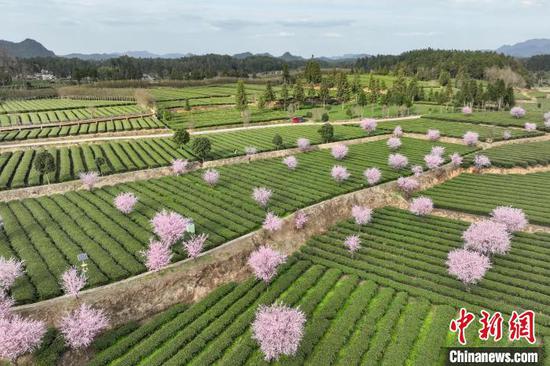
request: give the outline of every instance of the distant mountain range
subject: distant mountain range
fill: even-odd
[[[61,56],[67,58],[76,58],[84,60],[104,60],[123,56],[127,56],[137,58],[163,58],[172,59],[191,56],[193,55],[189,53],[187,54],[176,53],[162,54],[156,54],[146,51],[127,51],[125,52],[103,53],[84,54],[80,53],[73,53]]]
[[[0,49],[4,50],[7,54],[13,57],[23,58],[40,57],[51,57],[55,56],[54,52],[47,49],[40,43],[34,40],[30,39],[26,39],[21,42],[13,42],[2,40],[0,40]]]
[[[515,45],[505,45],[497,49],[496,51],[510,56],[523,58],[524,57],[530,57],[535,55],[550,54],[550,39],[531,39],[526,41],[514,44]]]

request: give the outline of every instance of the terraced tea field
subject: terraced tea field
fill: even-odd
[[[85,251],[90,257],[88,271],[90,287],[118,280],[144,271],[143,260],[138,253],[147,245],[150,235],[150,218],[162,208],[173,210],[196,221],[197,232],[209,233],[209,238],[205,248],[210,249],[258,228],[265,217],[265,212],[251,198],[252,187],[264,186],[274,190],[269,209],[281,216],[332,197],[363,188],[366,184],[362,174],[367,167],[379,167],[383,174],[381,182],[392,180],[403,174],[410,174],[409,170],[399,173],[387,167],[388,149],[384,140],[351,146],[349,155],[344,161],[336,163],[329,151],[318,151],[298,155],[299,167],[291,173],[279,158],[219,168],[221,182],[214,188],[207,186],[201,178],[202,172],[198,171],[184,175],[118,185],[90,192],[79,191],[0,204],[0,214],[4,223],[4,230],[0,232],[0,255],[5,257],[16,256],[26,262],[27,275],[14,286],[13,295],[20,302],[30,302],[58,296],[60,292],[58,277],[71,265],[78,265],[77,254]],[[424,157],[434,144],[423,140],[403,139],[402,153],[409,157],[411,164],[421,164]],[[134,192],[140,199],[132,215],[126,216],[114,209],[112,201],[119,192]],[[337,185],[330,175],[330,170],[335,163],[345,165],[351,174],[350,179]],[[437,143],[451,152],[467,153],[473,150],[465,146]],[[174,259],[182,259],[182,249]]]
[[[515,166],[526,167],[540,165],[548,165],[550,162],[550,141],[539,141],[537,142],[533,142],[504,145],[484,150],[483,154],[489,157],[493,165],[499,167],[510,168]],[[471,162],[472,158],[465,159]]]
[[[504,127],[509,126],[523,128],[525,123],[528,122],[536,123],[539,130],[544,130],[544,124],[543,113],[529,113],[523,118],[516,118],[511,116],[509,112],[475,112],[471,115],[465,115],[461,113],[438,113],[430,114],[428,118],[437,120],[462,122],[474,124],[484,124]]]
[[[468,226],[464,223],[435,217],[419,218],[398,209],[376,210],[373,221],[361,231],[363,247],[351,257],[342,244],[346,236],[358,230],[351,222],[340,223],[325,235],[313,238],[278,271],[278,276],[268,286],[256,280],[249,280],[239,285],[231,284],[219,288],[204,299],[188,308],[177,305],[120,337],[104,335],[109,340],[91,361],[89,365],[267,365],[251,333],[250,325],[258,305],[281,301],[291,306],[299,306],[307,318],[303,339],[295,357],[281,357],[277,365],[431,365],[444,363],[444,346],[456,346],[453,335],[449,334],[448,325],[460,307],[465,306],[472,312],[482,308],[508,313],[519,308],[537,309],[539,341],[550,334],[550,318],[544,311],[550,304],[550,287],[545,278],[549,273],[550,245],[540,245],[549,239],[548,235],[523,234],[515,238],[509,256],[494,258],[493,266],[483,281],[470,291],[466,291],[461,283],[447,274],[442,265],[449,250],[461,246],[461,231]],[[473,340],[478,327],[474,325],[468,329],[468,336]],[[501,341],[497,345],[504,346],[508,341]]]
[[[506,175],[486,174],[481,175],[475,174],[464,174],[421,193],[432,198],[437,207],[484,215],[489,213],[495,206],[510,205],[524,210],[531,223],[550,226],[550,184],[549,186],[550,173],[534,173],[523,175],[510,174]]]
[[[14,100],[0,101],[0,114],[24,112],[33,112],[57,110],[68,109],[76,109],[90,107],[100,107],[122,105],[134,104],[133,102],[112,100],[96,100],[70,99],[64,98],[62,99],[44,99],[22,100]]]

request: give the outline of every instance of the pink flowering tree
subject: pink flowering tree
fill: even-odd
[[[151,239],[148,246],[146,250],[140,253],[145,257],[145,265],[148,271],[157,271],[170,264],[173,255],[170,246],[164,242]]]
[[[299,230],[303,229],[308,222],[309,220],[309,216],[303,211],[299,211],[295,214],[294,221],[294,225],[297,230]]]
[[[61,279],[61,286],[64,292],[69,295],[77,296],[80,291],[85,287],[87,280],[85,274],[77,269],[76,267],[72,266],[62,274]]]
[[[505,224],[500,223],[490,220],[485,220],[473,223],[472,223],[467,230],[463,232],[464,246],[465,249],[476,251],[482,254],[504,254],[509,250],[511,242],[511,238],[508,232]]]
[[[99,178],[99,176],[98,172],[92,171],[88,172],[82,172],[79,174],[79,178],[83,186],[88,190],[92,190],[95,186],[96,185]]]
[[[210,186],[215,186],[219,181],[220,175],[218,171],[214,169],[207,169],[203,174],[203,180]]]
[[[469,106],[464,106],[462,109],[462,113],[465,115],[471,115],[473,112],[471,107]]]
[[[485,155],[479,154],[474,157],[474,165],[477,170],[481,170],[481,169],[490,167],[491,166],[491,162],[489,158]]]
[[[352,208],[351,213],[354,220],[357,225],[361,226],[366,224],[370,222],[372,219],[373,210],[369,208],[364,206],[354,205]]]
[[[396,170],[400,170],[404,168],[408,165],[408,158],[405,156],[401,154],[395,153],[397,154],[390,154],[388,158],[388,164],[392,169]]]
[[[338,165],[332,167],[331,174],[332,177],[336,182],[340,183],[346,180],[352,175],[348,172],[346,167]]]
[[[522,209],[505,206],[495,207],[491,213],[492,220],[498,223],[504,224],[509,232],[521,231],[528,225],[528,221],[525,214]]]
[[[506,129],[503,133],[503,139],[505,140],[509,140],[511,137],[512,139],[512,135],[511,131],[507,130]]]
[[[245,153],[247,156],[251,156],[256,154],[257,152],[257,148],[253,146],[247,146],[249,147],[245,147]]]
[[[411,202],[409,207],[409,211],[415,215],[420,216],[425,216],[430,215],[433,210],[434,206],[432,201],[430,198],[421,196],[421,197],[414,198]]]
[[[435,129],[429,129],[426,134],[427,138],[431,141],[436,141],[440,139],[441,135],[439,130]]]
[[[138,201],[137,197],[134,193],[130,192],[125,192],[117,195],[114,199],[114,204],[117,209],[124,214],[130,214],[133,210]]]
[[[392,137],[388,139],[386,143],[389,149],[391,150],[395,150],[399,149],[402,145],[401,139],[396,137]]]
[[[192,220],[172,211],[168,211],[164,209],[156,214],[151,221],[153,232],[157,235],[160,240],[169,246],[181,239],[187,229],[188,225],[192,223]]]
[[[360,127],[369,134],[375,131],[377,127],[377,123],[375,119],[365,119],[360,122]]]
[[[399,177],[397,181],[397,185],[399,189],[407,195],[409,195],[420,187],[420,186],[419,182],[415,179],[411,177]]]
[[[18,277],[22,276],[24,272],[24,267],[23,262],[13,258],[6,259],[6,258],[0,256],[0,292],[9,290],[13,285]]]
[[[443,156],[445,152],[445,147],[439,146],[433,146],[430,154],[434,155]]]
[[[550,112],[545,112],[547,113],[544,113],[543,117],[545,121],[550,121]]]
[[[393,136],[399,138],[403,136],[403,131],[402,127],[398,125],[398,126],[395,127],[393,131]]]
[[[182,174],[186,172],[189,166],[189,164],[188,160],[178,159],[174,159],[171,163],[171,170],[173,174],[178,175]]]
[[[419,165],[416,165],[412,167],[411,170],[414,176],[417,177],[421,176],[423,172],[423,167]]]
[[[433,170],[438,168],[443,164],[444,160],[440,155],[429,154],[424,157],[424,160],[426,165],[428,169]]]
[[[46,326],[44,322],[24,318],[18,315],[9,313],[8,315],[0,317],[0,360],[2,359],[14,362],[21,356],[34,350],[39,346],[46,331]]]
[[[264,187],[255,187],[253,190],[252,195],[253,199],[264,209],[267,205],[272,195],[272,191],[271,190]]]
[[[464,249],[456,249],[448,253],[446,264],[448,268],[448,273],[462,282],[467,286],[468,286],[478,283],[484,276],[491,265],[489,259],[485,256],[476,252]]]
[[[261,246],[251,254],[248,260],[248,264],[252,270],[256,278],[263,281],[267,284],[274,278],[277,273],[277,268],[286,261],[287,257],[283,254],[267,246]]]
[[[376,184],[381,180],[382,176],[380,169],[376,168],[372,167],[374,168],[369,168],[365,170],[363,174],[369,185],[372,186]]]
[[[479,140],[479,134],[475,132],[469,131],[467,131],[463,136],[463,141],[466,145],[470,146],[474,146],[478,144]]]
[[[514,107],[510,110],[510,114],[514,117],[520,119],[518,118],[523,118],[526,114],[526,110],[521,107]]]
[[[458,167],[462,165],[463,161],[463,160],[462,156],[458,153],[457,154],[456,152],[451,155],[450,156],[451,163],[454,167]]]
[[[350,235],[345,238],[344,245],[352,255],[361,247],[361,241],[359,236],[357,235]]]
[[[104,311],[99,309],[95,309],[84,303],[79,306],[80,307],[64,316],[61,320],[59,328],[66,341],[67,345],[74,349],[80,349],[87,348],[98,334],[108,326],[109,322],[107,317]]]
[[[255,318],[252,324],[252,336],[258,343],[266,361],[276,360],[282,355],[291,356],[295,355],[297,351],[303,336],[306,319],[305,314],[297,309],[291,308],[282,304],[276,303],[270,306],[261,305],[256,312]]]
[[[528,132],[536,132],[537,130],[537,125],[536,123],[532,123],[526,122],[524,125],[525,130]]]
[[[189,257],[194,259],[203,251],[204,245],[208,239],[208,235],[203,233],[199,235],[193,235],[187,240],[183,241],[183,246]]]
[[[268,231],[270,232],[274,232],[280,230],[282,227],[283,222],[281,218],[280,218],[272,212],[268,212],[263,222],[263,228]]]
[[[8,317],[12,315],[12,308],[15,304],[15,300],[11,297],[5,292],[4,291],[0,291],[0,319]]]
[[[296,157],[294,156],[288,156],[283,159],[283,163],[287,166],[288,169],[293,171],[294,170],[296,169],[298,165],[298,161]]]
[[[331,150],[331,153],[334,158],[338,160],[343,160],[347,155],[349,150],[347,146],[343,144],[338,144],[334,146],[333,146]]]
[[[306,138],[299,138],[297,141],[297,145],[299,150],[303,152],[307,151],[310,149],[311,145],[310,140]]]

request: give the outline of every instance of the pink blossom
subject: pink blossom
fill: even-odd
[[[296,169],[298,165],[298,161],[296,157],[294,156],[288,156],[283,159],[283,163],[287,166],[289,170],[294,170]]]
[[[163,242],[154,240],[151,239],[148,246],[147,250],[141,252],[146,258],[145,265],[149,271],[157,271],[171,263],[172,253],[169,245]]]
[[[6,259],[0,256],[0,292],[8,290],[15,282],[17,278],[23,275],[24,271],[23,266],[23,262],[13,258]]]
[[[131,192],[124,192],[126,193],[121,193],[117,195],[114,199],[114,204],[117,209],[121,212],[125,214],[130,214],[133,210],[138,201],[138,198]]]
[[[450,275],[455,277],[467,285],[475,284],[482,279],[487,271],[491,266],[488,258],[482,254],[464,249],[456,249],[448,253],[446,264]]]
[[[544,124],[545,128],[550,128],[550,119],[546,119],[548,120],[545,120]]]
[[[463,238],[465,243],[464,248],[476,251],[485,254],[504,254],[510,249],[510,234],[508,233],[506,225],[489,220],[484,220],[471,224],[470,226],[463,234]]]
[[[361,245],[361,241],[358,235],[349,235],[351,236],[347,236],[344,242],[345,247],[352,253],[356,252],[360,247]]]
[[[399,177],[397,181],[398,188],[402,190],[402,191],[406,193],[410,193],[419,188],[420,186],[419,182],[415,179],[410,177]]]
[[[528,132],[533,132],[537,130],[537,125],[536,123],[532,123],[526,122],[524,126],[525,130]]]
[[[526,115],[526,111],[521,107],[514,107],[510,110],[510,114],[514,117],[517,118],[521,118],[525,116]]]
[[[546,121],[550,121],[550,112],[546,112],[543,117],[544,117],[545,122]]]
[[[348,173],[347,168],[339,165],[333,166],[333,167],[331,171],[331,175],[335,181],[339,183],[344,181],[348,179],[350,177],[350,173]]]
[[[295,228],[299,230],[304,228],[308,221],[309,221],[309,217],[306,213],[302,211],[298,211],[295,216],[294,220]]]
[[[18,315],[10,315],[5,317],[0,317],[0,359],[15,361],[19,356],[32,351],[38,347],[46,331],[46,326],[43,322],[30,319],[25,319]]]
[[[370,186],[374,185],[379,182],[382,176],[382,175],[381,171],[377,168],[369,168],[365,170],[363,174],[367,181]]]
[[[462,113],[465,115],[471,115],[472,113],[472,108],[468,106],[464,106],[462,109]]]
[[[59,328],[64,337],[67,344],[74,349],[82,349],[88,347],[99,333],[107,327],[109,323],[106,315],[103,310],[95,309],[91,307],[88,304],[82,303],[79,308],[65,315],[61,320]]]
[[[445,147],[439,146],[433,146],[431,150],[431,154],[434,155],[443,156],[443,155],[445,152]]]
[[[373,210],[367,207],[356,205],[355,204],[352,208],[351,213],[352,211],[352,216],[357,224],[360,225],[364,225],[370,222],[372,218],[372,216]]]
[[[0,291],[0,319],[5,318],[11,315],[12,308],[15,304],[15,300],[11,297],[5,292],[4,291]]]
[[[257,148],[252,146],[248,146],[250,147],[245,147],[245,151],[246,155],[250,156],[256,154],[257,152]]]
[[[255,201],[262,207],[266,207],[272,195],[272,191],[264,187],[255,187],[253,190],[252,196]]]
[[[458,167],[462,165],[463,160],[462,156],[458,153],[457,154],[456,152],[451,155],[450,156],[451,164],[456,167]]]
[[[433,210],[434,206],[432,201],[430,198],[421,196],[412,200],[409,207],[409,211],[414,214],[418,216],[425,216],[430,214]]]
[[[432,170],[437,168],[441,166],[443,164],[444,160],[440,155],[429,154],[424,157],[424,161],[425,161],[427,167]]]
[[[395,150],[399,149],[402,145],[401,139],[396,137],[392,137],[388,139],[386,144],[391,150]]]
[[[299,150],[303,152],[304,152],[310,149],[310,140],[306,138],[299,138],[297,141],[297,145]]]
[[[436,129],[429,129],[426,135],[428,139],[432,141],[436,141],[440,139],[441,135],[440,136],[440,131]]]
[[[463,141],[466,145],[471,146],[475,146],[479,141],[479,134],[475,132],[469,131],[463,135]]]
[[[207,169],[203,174],[203,179],[207,184],[211,186],[215,186],[218,183],[220,175],[218,171],[214,169]]]
[[[393,131],[393,136],[399,138],[403,136],[403,131],[402,127],[398,125],[398,126],[395,127]]]
[[[504,140],[508,140],[512,137],[512,133],[508,130],[505,130],[503,133],[503,138]]]
[[[186,172],[189,165],[189,164],[188,160],[176,159],[174,160],[173,160],[171,165],[171,169],[174,174],[178,175],[182,174]]]
[[[195,258],[202,252],[205,243],[208,238],[208,234],[202,234],[198,235],[194,235],[189,239],[183,242],[183,246],[187,253],[190,258]]]
[[[377,127],[377,123],[375,119],[365,119],[360,122],[360,127],[365,131],[369,133],[373,132],[375,131]]]
[[[188,225],[192,223],[192,219],[186,218],[175,212],[164,209],[156,214],[151,221],[153,227],[153,231],[159,238],[163,242],[170,246],[176,242],[182,237],[186,230]]]
[[[281,229],[283,223],[282,219],[277,216],[272,212],[268,212],[264,220],[263,224],[263,228],[268,231],[272,232],[277,231]]]
[[[79,175],[80,180],[83,186],[88,190],[92,190],[97,183],[99,176],[98,172],[92,171],[88,172],[81,172]]]
[[[255,319],[252,325],[252,336],[258,343],[266,361],[276,360],[282,355],[292,356],[296,353],[304,333],[304,325],[306,321],[305,314],[299,310],[288,307],[282,304],[276,303],[270,306],[260,305],[256,313]]]
[[[396,170],[399,170],[405,168],[408,164],[408,158],[405,156],[401,154],[395,153],[397,154],[390,154],[388,158],[388,165],[392,168]]]
[[[334,158],[338,160],[340,160],[344,159],[347,155],[349,150],[347,146],[343,144],[338,144],[334,146],[333,146],[331,150],[331,153]]]
[[[277,267],[285,262],[287,258],[285,255],[267,246],[261,246],[251,254],[248,260],[248,264],[253,271],[256,278],[265,282],[265,283],[269,283],[277,273]]]
[[[499,206],[494,209],[491,213],[492,220],[499,223],[504,224],[509,232],[521,231],[527,226],[528,222],[525,214],[522,209],[504,206]]]
[[[491,166],[491,162],[489,158],[487,156],[483,155],[476,155],[474,158],[474,164],[477,169],[481,169],[484,168],[489,167]]]
[[[423,167],[419,165],[416,165],[412,167],[411,170],[415,177],[420,177],[423,172]]]
[[[67,270],[62,274],[61,279],[61,285],[63,290],[66,294],[75,296],[79,293],[81,289],[85,287],[87,280],[85,274],[78,271],[76,267],[73,266]]]

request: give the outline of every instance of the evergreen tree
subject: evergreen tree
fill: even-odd
[[[285,111],[286,109],[287,101],[289,98],[289,94],[288,87],[286,83],[284,83],[281,90],[281,99],[283,100],[283,104]]]
[[[237,84],[236,99],[236,109],[242,112],[248,108],[248,101],[244,84],[243,80],[239,80]]]
[[[301,79],[297,79],[295,84],[294,87],[293,96],[295,101],[299,103],[301,103],[303,102],[305,98],[303,85]]]
[[[290,80],[290,75],[289,71],[288,64],[284,63],[286,64],[283,64],[282,71],[283,83],[286,84],[290,83],[291,79]]]
[[[50,153],[46,151],[38,152],[34,161],[34,166],[41,176],[45,176],[48,184],[50,183],[49,174],[56,171],[56,164],[54,156]]]
[[[204,161],[209,155],[211,150],[211,143],[209,139],[205,137],[198,137],[193,140],[192,145],[192,150],[195,156],[197,156],[200,160]]]
[[[320,135],[323,142],[326,143],[331,142],[334,136],[334,130],[333,126],[329,123],[324,123],[318,131]]]
[[[275,94],[272,87],[271,81],[268,81],[266,85],[266,88],[264,92],[264,100],[267,102],[272,102],[276,99]]]
[[[321,82],[319,94],[320,99],[324,107],[326,104],[326,103],[330,97],[330,92],[328,84],[328,82],[324,80]]]
[[[320,64],[312,58],[307,62],[305,66],[304,77],[307,83],[319,83],[321,80],[322,74],[321,76],[321,71]]]
[[[183,129],[176,129],[172,138],[173,141],[176,145],[177,146],[181,148],[190,141],[190,135],[188,131],[182,128]]]
[[[283,148],[284,146],[282,137],[278,134],[275,134],[272,140],[272,141],[274,145],[278,150]]]

